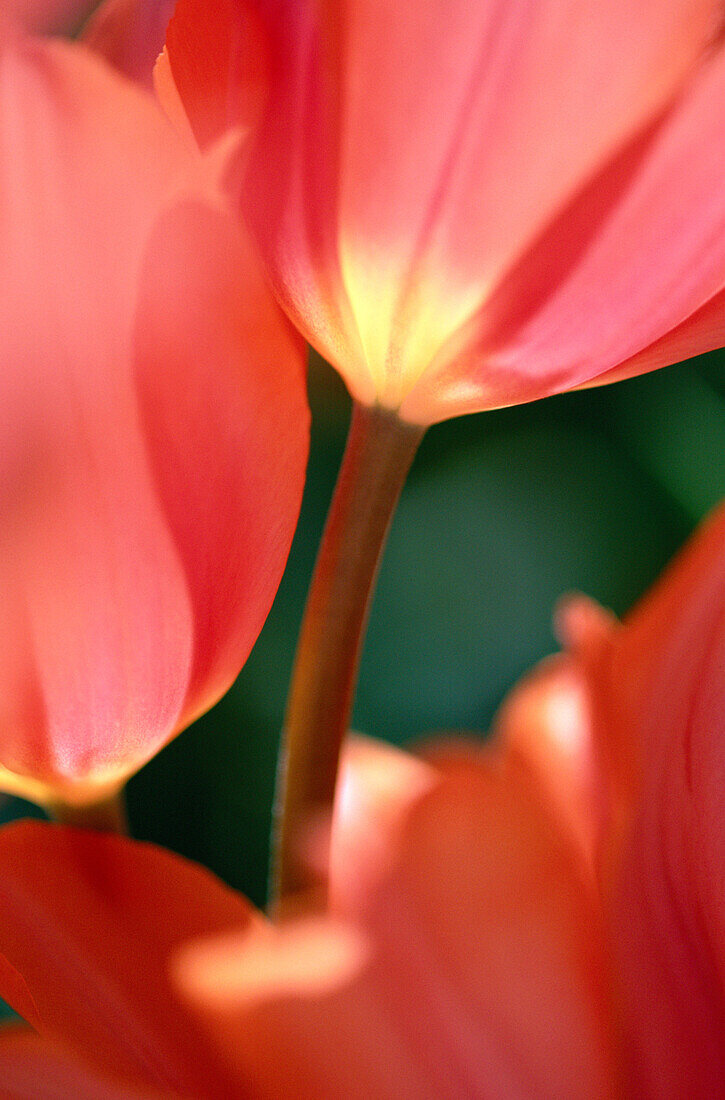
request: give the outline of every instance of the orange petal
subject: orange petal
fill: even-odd
[[[247,902],[203,869],[156,847],[99,834],[27,822],[0,830],[0,994],[24,1011],[25,999],[15,1000],[19,973],[35,1006],[34,1022],[44,1041],[56,1043],[103,1075],[143,1082],[160,1092],[203,1097],[231,1095],[229,1082],[201,1038],[193,1037],[193,1023],[176,1001],[166,974],[170,956],[187,940],[253,926],[258,921]]]
[[[55,1043],[49,1042],[25,1028],[10,1026],[0,1029],[0,1061],[2,1065],[2,1100],[67,1100],[71,1096],[76,1100],[161,1100],[165,1094],[142,1081],[116,1078],[100,1072]]]
[[[409,753],[364,737],[352,736],[345,742],[331,833],[329,898],[331,911],[358,918],[363,912],[374,887],[390,871],[390,862],[397,850],[399,835],[412,806],[438,779],[435,769]]]
[[[172,114],[176,114],[176,97],[183,104],[189,123],[200,146],[205,149],[231,128],[251,126],[258,116],[267,91],[267,56],[260,23],[252,3],[242,0],[218,0],[211,6],[204,0],[178,0],[167,33],[165,55],[169,63],[169,70],[163,83],[162,102],[171,95],[174,101]],[[173,84],[173,95],[168,86]]]
[[[284,566],[300,502],[307,442],[302,348],[277,310],[233,221],[197,193],[196,168],[150,96],[132,87],[79,46],[15,42],[0,54],[5,143],[0,145],[0,272],[6,290],[0,302],[4,357],[0,386],[3,426],[0,435],[0,636],[7,642],[0,665],[0,767],[78,802],[122,781],[230,685],[241,667],[269,609]],[[180,191],[191,197],[172,211]]]
[[[595,698],[609,703],[603,716],[618,743],[635,743],[637,764],[624,812],[613,823],[604,875],[619,977],[619,993],[632,1094],[649,1096],[718,1095],[725,1072],[725,920],[722,903],[725,857],[722,822],[725,816],[725,752],[723,747],[725,680],[725,509],[719,509],[612,640],[607,660],[591,670]]]
[[[250,993],[244,943],[226,944],[185,957],[182,980],[230,1063],[262,1097],[379,1098],[458,1098],[462,1096],[611,1096],[612,1085],[601,944],[593,895],[577,868],[577,856],[540,800],[535,785],[521,768],[505,774],[494,764],[462,766],[412,806],[403,829],[391,837],[396,864],[369,901],[364,928],[374,955],[360,972],[291,990],[294,967],[284,955],[270,987]],[[327,929],[331,943],[337,926],[331,921]]]

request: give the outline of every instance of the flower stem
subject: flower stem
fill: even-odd
[[[78,805],[58,801],[45,805],[50,818],[60,824],[102,832],[113,833],[124,836],[128,835],[128,824],[126,812],[124,792],[121,790],[94,802]]]
[[[394,413],[354,403],[346,449],[316,563],[299,638],[284,729],[278,779],[271,892],[273,905],[279,906],[289,898],[313,887],[316,878],[300,857],[300,839],[304,828],[329,816],[333,806],[341,745],[348,728],[369,605],[381,555],[399,495],[425,429],[402,422]]]

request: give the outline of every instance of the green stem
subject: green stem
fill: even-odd
[[[102,832],[114,833],[123,836],[128,835],[128,824],[126,812],[124,791],[121,790],[95,802],[77,805],[58,801],[45,806],[51,819],[60,824]]]
[[[328,817],[333,807],[341,745],[348,728],[369,605],[384,544],[400,493],[425,428],[404,423],[391,412],[354,404],[347,445],[313,575],[298,644],[283,735],[276,804],[271,903],[277,905],[315,885],[314,875],[300,857],[300,839],[306,826]]]

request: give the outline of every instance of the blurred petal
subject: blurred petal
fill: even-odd
[[[725,815],[725,680],[725,510],[721,507],[610,642],[609,652],[591,672],[595,700],[609,697],[613,702],[601,715],[600,730],[611,729],[617,743],[637,742],[635,781],[630,784],[628,811],[616,821],[605,866],[605,885],[612,912],[612,938],[616,952],[622,1017],[633,1093],[654,1098],[718,1095],[725,1072],[725,913],[722,902],[725,875],[725,840],[722,826]]]
[[[294,531],[304,474],[307,428],[301,349],[273,304],[231,219],[202,199],[179,203],[173,196],[198,189],[188,178],[199,158],[189,158],[150,97],[134,89],[78,46],[18,43],[5,47],[0,60],[3,125],[0,140],[0,270],[5,291],[0,306],[4,353],[0,392],[4,418],[0,442],[0,636],[5,641],[0,669],[0,766],[73,801],[94,797],[127,777],[228,687],[242,666],[271,603]]]
[[[592,721],[585,677],[577,662],[569,657],[555,657],[545,661],[522,681],[503,704],[494,725],[494,734],[501,739],[507,755],[524,763],[531,771],[550,800],[552,808],[558,812],[562,826],[578,843],[587,863],[592,865],[601,822],[600,793],[594,755]]]
[[[163,48],[166,29],[174,9],[174,0],[105,0],[94,14],[84,32],[83,39],[88,46],[105,57],[109,62],[132,79],[151,88],[154,65]]]
[[[462,766],[414,803],[398,836],[391,839],[397,860],[368,903],[364,928],[375,954],[358,975],[317,988],[287,989],[284,972],[265,996],[247,997],[243,942],[184,956],[183,981],[208,1027],[241,1077],[250,1081],[259,1097],[379,1098],[544,1097],[611,1095],[611,1084],[601,950],[594,899],[578,870],[576,854],[540,801],[535,785],[522,769],[501,772],[495,764]]]
[[[88,15],[98,0],[3,0],[3,11],[17,18],[27,30],[40,33],[69,33],[77,28],[84,17]]]
[[[412,804],[438,780],[436,770],[409,753],[367,738],[353,736],[347,739],[343,752],[331,838],[329,898],[331,911],[358,918],[363,912],[374,886],[389,873],[391,861],[396,855],[401,832]]]
[[[236,932],[227,937],[194,943],[183,950],[174,967],[180,984],[193,990],[201,987],[217,1009],[237,1011],[241,1002],[252,1005],[280,995],[291,997],[317,995],[342,985],[356,975],[365,960],[366,946],[364,939],[347,926],[324,919],[307,918],[294,921],[285,926],[259,926],[243,936]]]
[[[2,1100],[67,1100],[71,1096],[76,1100],[161,1100],[165,1094],[139,1081],[122,1080],[106,1075],[91,1067],[56,1044],[47,1041],[27,1029],[12,1026],[0,1029],[0,1061],[2,1065]]]
[[[175,1000],[167,975],[168,959],[186,940],[252,926],[258,921],[247,902],[201,868],[153,846],[99,834],[26,822],[0,830],[0,994],[24,1012],[25,1000],[16,1000],[16,975],[20,973],[35,1007],[34,1022],[44,1041],[60,1044],[80,1060],[86,1059],[101,1078],[105,1074],[148,1084],[163,1094],[208,1097],[231,1095],[229,1082],[201,1038],[193,1036],[191,1019]]]

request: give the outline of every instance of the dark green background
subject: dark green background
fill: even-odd
[[[353,725],[359,730],[402,743],[436,730],[485,730],[504,693],[529,666],[555,648],[550,619],[554,603],[565,590],[581,589],[622,614],[634,601],[725,489],[725,355],[721,352],[615,386],[553,398],[527,406],[461,418],[432,428],[424,441],[403,494],[383,563],[364,654]],[[235,687],[210,714],[182,735],[129,783],[128,798],[132,832],[200,860],[259,903],[264,901],[269,824],[277,744],[294,645],[314,556],[344,442],[350,403],[340,382],[327,366],[314,359],[310,376],[313,429],[309,474],[300,523],[287,570],[269,620]],[[25,808],[16,801],[2,808],[6,820]]]

